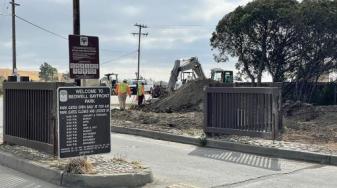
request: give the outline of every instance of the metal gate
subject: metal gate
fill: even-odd
[[[59,82],[6,82],[3,84],[4,90],[4,117],[3,138],[5,143],[21,145],[29,147],[52,154],[56,154],[57,150],[57,113],[57,92],[56,94],[57,88],[61,86],[72,85]]]
[[[281,90],[278,88],[262,88],[258,87],[250,88],[222,87],[205,87],[204,120],[204,131],[209,134],[229,134],[253,136],[275,139],[278,135],[279,131],[282,127],[281,100]]]

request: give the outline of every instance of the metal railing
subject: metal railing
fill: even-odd
[[[279,131],[282,127],[281,100],[281,90],[278,88],[262,88],[254,87],[256,88],[216,87],[205,87],[204,118],[204,130],[206,134],[229,134],[253,136],[275,139],[278,135]]]
[[[57,113],[57,103],[56,105],[57,97],[57,88],[61,86],[71,85],[59,82],[5,82],[3,86],[4,88],[4,117],[3,138],[5,143],[21,145],[29,147],[52,154],[56,154],[57,150]]]

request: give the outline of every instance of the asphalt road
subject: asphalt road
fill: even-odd
[[[202,148],[194,146],[164,141],[155,140],[141,137],[118,134],[113,133],[112,136],[112,153],[109,155],[122,156],[130,160],[139,160],[152,168],[155,178],[155,182],[145,187],[150,188],[165,187],[169,185],[183,185],[180,187],[185,187],[189,185],[197,187],[244,187],[248,188],[271,187],[294,187],[298,188],[323,187],[337,187],[337,167],[281,159],[264,157],[243,153],[207,148]]]

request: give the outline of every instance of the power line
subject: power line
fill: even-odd
[[[3,1],[3,6],[1,11],[4,12],[6,11],[8,15],[9,13],[9,9],[8,11],[9,7],[8,4],[10,3],[6,0]]]
[[[185,25],[153,25],[148,28],[154,27],[158,27],[156,28],[161,27],[165,27],[163,28],[172,27],[205,27],[208,25],[200,25],[194,24],[196,25],[190,24],[189,25],[187,24]]]
[[[138,50],[134,50],[134,51],[129,52],[125,54],[123,54],[115,58],[108,60],[105,61],[100,64],[102,65],[107,64],[113,61],[115,61],[127,56],[129,56],[135,54],[137,51],[138,53]]]
[[[128,52],[126,50],[120,49],[102,49],[102,48],[99,50],[111,53],[115,53],[124,52]]]
[[[35,27],[39,29],[55,36],[61,38],[65,40],[69,40],[67,38],[62,35],[55,32],[51,31],[50,30],[45,28],[45,27],[40,26],[26,19],[16,15],[17,18]],[[108,51],[110,52],[115,51],[113,50],[107,49],[101,48],[102,51]],[[116,51],[118,51],[118,50],[114,50]]]
[[[104,61],[101,63],[100,64],[100,65],[104,65],[110,63],[110,62],[118,60],[123,58],[124,57],[132,55],[136,53],[138,51],[136,50],[129,52],[116,57],[115,58]]]
[[[19,16],[16,15],[14,16],[21,20],[37,28],[46,32],[48,32],[48,33],[63,39],[68,40],[67,38],[61,35],[49,30],[45,28],[35,24],[30,21],[27,20]]]
[[[183,30],[190,29],[188,30],[195,29],[199,29],[197,30],[204,29],[208,29],[212,27],[216,27],[213,25],[153,25],[148,28],[150,29],[164,30],[168,30],[185,29]]]

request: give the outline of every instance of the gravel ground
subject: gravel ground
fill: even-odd
[[[333,155],[337,155],[337,151],[335,147],[330,147],[330,145],[320,144],[310,144],[306,143],[292,142],[276,140],[270,140],[245,136],[238,136],[232,135],[230,136],[222,136],[214,137],[213,139],[238,143],[251,145],[258,146],[273,148],[283,149],[299,151],[307,152],[311,152],[315,153]]]
[[[134,173],[139,172],[145,169],[139,161],[134,161],[128,162],[124,157],[120,156],[115,156],[112,158],[108,156],[102,155],[96,155],[92,156],[88,156],[87,160],[94,166],[94,170],[93,174],[115,174],[130,173]],[[18,157],[30,160],[39,163],[46,165],[54,169],[60,170],[64,170],[66,165],[70,162],[70,159],[57,159],[57,157],[29,148],[22,146],[11,145],[1,144],[0,147],[0,151],[11,153]]]
[[[302,118],[303,114],[294,116],[287,120],[295,120],[299,125],[292,123],[290,125],[285,125],[288,127],[280,140],[269,140],[261,138],[231,135],[225,135],[211,138],[213,139],[257,146],[269,147],[283,149],[319,153],[324,154],[337,155],[337,146],[335,134],[337,134],[337,117],[336,112],[337,106],[333,107],[317,107],[319,111],[319,116],[308,119],[306,114],[304,119]],[[112,112],[112,126],[141,129],[162,132],[177,135],[181,135],[195,137],[200,137],[204,134],[202,125],[203,123],[203,114],[200,112],[176,113],[164,113],[144,112],[135,110],[131,111],[120,111],[116,110]],[[285,122],[289,124],[289,121]],[[303,122],[307,122],[304,125]]]
[[[111,120],[111,124],[114,126],[144,129],[169,133],[179,135],[183,135],[195,137],[199,137],[203,133],[202,126],[201,122],[203,121],[201,112],[176,113],[163,113],[145,112],[134,110],[126,111],[112,110],[111,114],[112,116]]]

